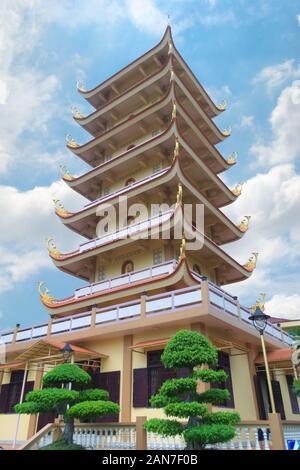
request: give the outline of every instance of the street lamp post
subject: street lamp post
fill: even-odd
[[[249,318],[253,323],[253,324],[256,329],[260,334],[262,349],[264,360],[268,387],[271,405],[271,413],[276,413],[275,404],[270,374],[265,345],[264,336],[264,332],[267,325],[267,321],[270,317],[264,313],[259,305],[255,305],[255,309],[253,313]]]

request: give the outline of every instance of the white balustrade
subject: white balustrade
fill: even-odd
[[[163,436],[157,433],[147,432],[147,450],[183,450],[186,444],[182,436],[178,435],[173,437]]]
[[[79,424],[75,426],[73,441],[74,443],[82,446],[88,449],[103,450],[124,449],[135,449],[136,445],[136,432],[134,424],[130,426],[129,425],[123,426],[118,424],[114,425],[97,424],[88,426]]]
[[[299,450],[300,448],[300,444],[299,446],[300,440],[300,422],[298,425],[297,423],[291,424],[284,424],[283,422],[283,431],[286,448],[290,450]]]

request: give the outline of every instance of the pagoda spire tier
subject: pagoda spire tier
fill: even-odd
[[[194,98],[190,91],[186,88],[181,80],[174,71],[172,55],[161,71],[157,74],[146,79],[138,85],[127,91],[91,114],[85,117],[74,113],[74,120],[95,137],[97,137],[123,122],[162,99],[172,82],[174,86],[174,93],[178,102],[186,109],[188,109],[192,118],[197,125],[206,136],[209,141],[214,145],[224,140],[225,136],[218,128],[214,122],[205,112]]]
[[[57,267],[69,273],[87,280],[91,279],[90,274],[94,270],[97,258],[107,257],[112,249],[115,252],[123,249],[130,250],[131,245],[137,244],[141,246],[143,250],[149,250],[153,242],[154,237],[156,245],[159,239],[154,236],[157,232],[160,236],[159,243],[162,247],[164,243],[164,234],[171,230],[169,234],[171,240],[174,245],[182,242],[176,239],[174,235],[178,221],[178,212],[182,205],[176,205],[175,207],[158,215],[152,217],[148,219],[125,227],[113,232],[106,232],[96,239],[82,244],[77,251],[64,254],[59,252],[56,247],[49,246],[49,254]],[[189,226],[190,239],[194,238],[196,244],[187,245],[187,251],[191,250],[192,254],[197,256],[200,251],[202,260],[209,260],[209,263],[214,262],[215,267],[222,266],[226,266],[226,276],[223,272],[224,283],[235,282],[249,277],[250,273],[247,269],[235,261],[210,238],[206,233],[202,233],[200,227],[193,227],[191,222]],[[136,235],[140,236],[137,242]],[[149,238],[150,230],[152,238]]]
[[[127,190],[123,187],[128,182],[127,174],[134,175],[135,184],[141,184],[141,179],[151,178],[170,167],[173,161],[177,146],[182,167],[185,168],[185,172],[201,193],[216,207],[222,207],[236,200],[236,196],[214,172],[207,165],[204,158],[200,158],[189,145],[178,128],[175,117],[168,129],[155,137],[101,164],[97,167],[76,178],[72,177],[67,173],[63,179],[69,186],[92,202],[105,198],[111,198],[113,193],[117,191]],[[122,180],[119,175],[124,175]]]
[[[164,131],[170,124],[172,119],[176,117],[178,126],[184,134],[190,145],[198,155],[204,154],[212,157],[215,161],[215,167],[214,171],[218,173],[225,170],[230,166],[215,147],[208,139],[199,127],[187,110],[180,104],[176,98],[174,82],[172,81],[164,97],[157,102],[149,106],[145,109],[124,121],[85,144],[80,145],[73,140],[68,141],[67,146],[71,151],[93,167],[97,166],[105,159],[114,157],[115,154],[120,153],[143,141],[145,141],[157,134]],[[222,137],[228,137],[229,133],[226,130]]]
[[[184,84],[190,91],[209,117],[213,117],[219,115],[225,108],[216,106],[197,79],[176,48],[172,36],[171,28],[168,26],[161,41],[153,48],[133,62],[91,90],[85,90],[83,86],[79,84],[78,89],[81,95],[96,109],[108,103],[129,89],[135,86],[140,82],[144,81],[147,77],[157,73],[161,70],[168,61],[170,54],[174,62],[174,70],[179,78],[180,76]]]
[[[105,207],[107,203],[116,206],[117,215],[120,195],[127,196],[128,203],[132,204],[143,201],[146,206],[150,209],[150,204],[158,204],[165,202],[172,205],[176,198],[178,183],[182,183],[184,190],[184,202],[188,204],[198,203],[204,205],[204,215],[206,223],[211,226],[215,226],[215,240],[221,243],[227,243],[241,238],[245,232],[241,231],[219,208],[214,206],[204,195],[185,173],[180,162],[179,155],[174,160],[171,166],[155,174],[149,179],[145,179],[141,184],[137,185],[128,186],[121,194],[117,192],[86,206],[77,212],[71,213],[66,210],[62,210],[60,204],[56,204],[56,213],[67,227],[79,234],[87,238],[91,239],[95,237],[97,225],[99,221],[99,215],[102,203]]]

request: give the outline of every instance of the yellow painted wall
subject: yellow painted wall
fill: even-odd
[[[235,409],[240,413],[242,420],[256,420],[256,414],[253,393],[252,395],[251,378],[249,368],[247,355],[242,355],[234,356],[234,354],[239,354],[242,352],[237,350],[233,349],[230,357],[230,361],[232,377],[234,397]]]
[[[18,414],[0,414],[0,442],[7,441],[12,441],[14,438],[16,428],[17,418]],[[19,432],[18,430],[17,441],[26,441],[27,437],[27,432],[30,416],[28,415],[20,415]]]
[[[275,371],[274,374],[274,379],[278,381],[279,381],[280,385],[281,391],[284,407],[285,414],[286,416],[286,420],[295,420],[300,421],[300,414],[294,414],[292,411],[291,403],[286,378],[284,371]],[[300,404],[299,397],[298,399],[298,403]]]

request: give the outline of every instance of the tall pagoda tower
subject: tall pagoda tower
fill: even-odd
[[[87,286],[77,290],[73,296],[57,301],[41,290],[41,298],[49,313],[55,317],[77,314],[89,308],[105,306],[108,299],[129,300],[144,292],[157,293],[177,287],[195,285],[203,275],[219,286],[248,279],[256,264],[256,253],[243,267],[225,252],[222,245],[241,239],[248,227],[249,218],[245,218],[239,226],[235,225],[220,209],[236,200],[241,191],[241,184],[230,190],[218,176],[237,162],[235,153],[226,160],[215,147],[230,135],[230,130],[220,131],[212,119],[225,110],[226,104],[216,106],[191,71],[175,47],[169,26],[160,43],[138,59],[93,89],[88,91],[78,84],[79,93],[96,109],[86,117],[75,110],[73,119],[93,137],[82,146],[68,136],[67,146],[74,154],[90,165],[91,169],[76,179],[62,166],[62,178],[71,188],[87,198],[88,202],[80,211],[72,213],[66,210],[61,202],[55,199],[56,213],[65,226],[86,238],[76,251],[64,254],[58,250],[52,238],[47,241],[50,257],[59,269],[88,282]],[[204,208],[203,248],[199,250],[184,250],[184,241],[176,239],[133,239],[129,234],[143,235],[148,229],[147,222],[163,230],[164,221],[170,223],[179,204],[202,204]],[[141,202],[150,210],[152,204],[175,204],[173,209],[145,218],[145,223],[131,215],[113,232],[97,231],[100,210],[108,204],[114,206],[119,219],[119,196],[127,197],[128,206]],[[152,266],[152,273],[148,276],[141,271]]]

